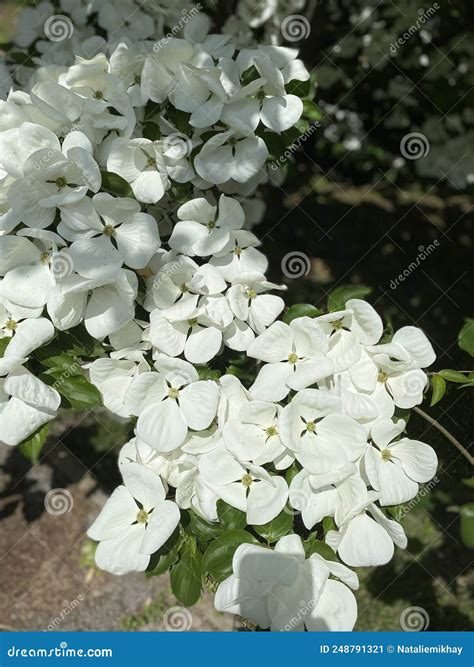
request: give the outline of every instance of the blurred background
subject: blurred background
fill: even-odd
[[[288,175],[283,184],[264,192],[268,212],[256,231],[270,260],[270,279],[288,286],[287,303],[308,303],[323,307],[329,291],[346,283],[371,287],[369,299],[394,328],[409,324],[421,327],[429,335],[438,357],[433,370],[448,368],[473,370],[473,359],[458,346],[457,337],[466,317],[473,317],[472,293],[474,156],[473,52],[474,5],[468,0],[443,0],[422,6],[412,0],[321,0],[308,3],[306,32],[296,44],[316,80],[315,107],[310,110],[315,124],[304,134],[285,165]],[[164,610],[176,603],[165,577],[147,579],[139,574],[116,578],[95,570],[91,549],[83,534],[107,496],[119,482],[116,459],[119,448],[129,437],[130,425],[113,420],[105,411],[64,417],[56,422],[39,463],[34,468],[15,451],[2,450],[0,479],[1,561],[0,629],[29,629],[160,630]],[[400,615],[409,607],[421,607],[429,617],[428,630],[469,630],[473,626],[472,518],[460,520],[460,508],[469,502],[472,491],[466,483],[473,471],[465,457],[437,430],[416,414],[410,420],[411,437],[431,443],[441,460],[438,475],[405,510],[402,522],[409,538],[407,551],[396,550],[394,559],[385,567],[360,569],[358,630],[400,630]],[[467,448],[472,444],[473,408],[470,389],[449,383],[446,397],[428,412]],[[232,630],[233,619],[213,611],[210,595],[193,608],[193,630]],[[44,512],[44,495],[51,488],[66,489],[72,499],[70,511],[52,518]],[[13,33],[19,5],[12,0],[0,0],[0,42],[8,41]],[[290,277],[288,256],[301,261]]]

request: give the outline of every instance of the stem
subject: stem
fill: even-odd
[[[465,457],[469,461],[471,465],[474,465],[474,458],[452,434],[435,419],[425,412],[418,407],[414,407],[413,410],[425,419],[429,423],[433,426],[445,436],[451,443],[455,445],[458,449]]]

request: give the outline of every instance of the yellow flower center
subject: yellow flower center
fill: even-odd
[[[173,399],[177,399],[179,396],[179,390],[173,387],[171,387],[168,392],[168,396]]]
[[[266,433],[268,437],[272,437],[278,435],[278,431],[276,427],[274,426],[270,426],[265,429],[265,433]]]
[[[248,289],[247,292],[247,297],[250,299],[252,299],[256,298],[257,294],[257,292],[256,291],[252,289]]]
[[[50,255],[48,252],[44,251],[40,256],[40,262],[45,265],[49,263],[50,259]]]
[[[188,323],[191,328],[192,327],[196,326],[198,323],[198,322],[197,318],[192,318],[188,320]]]
[[[138,511],[136,518],[137,523],[142,524],[146,524],[148,521],[149,516],[147,512],[143,509],[142,509]]]
[[[335,320],[330,322],[330,323],[333,327],[335,330],[339,330],[343,328],[343,322],[342,317],[341,319]]]
[[[115,228],[111,225],[104,225],[103,232],[105,235],[110,237],[115,236]]]
[[[299,358],[298,355],[294,352],[288,355],[288,362],[291,364],[296,364]]]
[[[378,373],[377,380],[378,382],[383,383],[383,384],[387,382],[388,378],[388,374],[382,371],[379,371]]]
[[[156,160],[153,156],[149,156],[147,159],[146,166],[149,168],[156,168],[157,166]]]
[[[241,480],[241,482],[247,489],[252,484],[253,480],[252,476],[250,474],[246,473],[247,474],[244,474]]]
[[[55,181],[56,186],[60,189],[61,189],[67,186],[67,181],[65,177],[61,176],[62,177],[58,177]]]
[[[216,225],[215,221],[209,221],[207,224],[208,229],[211,230],[215,228],[216,226]]]
[[[382,460],[387,461],[391,460],[392,456],[391,452],[389,449],[385,449],[381,451]]]
[[[15,331],[17,327],[17,323],[15,320],[11,319],[9,319],[5,324],[4,328],[10,331]]]
[[[306,429],[307,431],[312,433],[316,432],[316,424],[312,421],[308,421],[306,424]]]

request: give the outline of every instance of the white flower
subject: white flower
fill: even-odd
[[[304,470],[296,474],[291,483],[289,496],[290,502],[293,508],[300,511],[305,526],[309,529],[328,516],[334,516],[336,523],[340,523],[352,507],[365,500],[367,492],[366,485],[360,476],[357,467],[354,463],[349,463],[341,468],[327,473],[311,474]]]
[[[341,413],[341,405],[339,400],[325,391],[317,389],[308,389],[298,392],[289,405],[283,409],[280,419],[280,428],[282,440],[287,447],[294,451],[297,459],[306,470],[314,474],[332,472],[359,458],[363,453],[367,445],[365,430],[353,419]]]
[[[97,280],[111,279],[124,264],[133,269],[143,269],[159,247],[160,239],[157,225],[152,216],[141,212],[138,202],[129,198],[115,198],[106,193],[100,193],[76,206],[65,208],[62,212],[61,221],[58,226],[58,231],[65,239],[72,241],[69,252],[74,268],[82,277]]]
[[[252,621],[262,628],[268,628],[272,631],[300,631],[306,629],[310,631],[351,631],[357,618],[357,604],[353,594],[342,581],[355,588],[359,587],[356,575],[339,563],[325,560],[316,553],[306,560],[301,537],[294,535],[281,537],[273,550],[258,545],[242,544],[237,548],[233,558],[233,574],[220,584],[215,597],[215,609],[240,615]],[[329,579],[330,574],[337,576],[341,581]]]
[[[142,74],[142,89],[146,100],[150,99],[154,102],[164,102],[169,93],[173,91],[177,80],[176,75],[182,64],[188,61],[192,58],[194,49],[186,40],[171,38],[166,41],[158,42],[158,47],[155,53],[149,55],[146,59]]]
[[[90,335],[99,340],[118,331],[134,318],[138,283],[135,273],[125,270],[120,270],[117,274],[108,279],[100,280],[90,280],[82,278],[76,275],[68,276],[52,290],[49,296],[47,306],[48,313],[56,328],[60,330],[66,330],[78,325],[82,320]]]
[[[221,194],[218,209],[203,198],[194,199],[182,205],[177,212],[179,221],[175,226],[169,241],[170,248],[185,254],[202,257],[210,256],[218,253],[226,247],[231,239],[231,230],[238,230],[243,226],[245,219],[244,211],[238,201]]]
[[[139,363],[126,359],[114,359],[105,357],[96,360],[88,367],[90,380],[99,390],[101,394],[104,406],[117,415],[126,418],[132,416],[126,408],[124,404],[125,395],[134,377],[138,374],[149,370],[147,362],[143,361]]]
[[[402,419],[395,423],[387,419],[381,419],[372,426],[371,437],[376,446],[368,448],[365,455],[365,469],[371,485],[380,495],[379,501],[381,505],[397,505],[405,502],[415,497],[418,492],[418,483],[428,482],[435,474],[438,465],[438,461],[435,451],[428,445],[422,442],[405,438],[394,440],[404,431],[406,424]]]
[[[118,174],[129,183],[137,200],[141,202],[154,204],[161,200],[169,186],[168,176],[161,143],[152,141],[145,138],[126,139],[120,138],[113,142],[107,161],[107,171]]]
[[[199,381],[198,373],[192,365],[180,359],[171,359],[165,355],[159,354],[155,362],[155,367],[158,372],[142,373],[134,378],[125,397],[125,407],[133,414],[138,416],[136,431],[138,438],[159,452],[170,452],[182,445],[190,429],[199,431],[208,428],[216,414],[219,395],[217,384],[212,381]]]
[[[329,530],[325,537],[326,543],[333,548],[347,565],[354,567],[383,565],[391,560],[394,552],[394,543],[401,548],[405,548],[407,544],[407,538],[401,525],[387,517],[374,503],[378,498],[378,493],[369,490],[365,500],[354,506],[350,510],[340,523],[338,531]]]
[[[155,472],[136,463],[127,463],[120,468],[124,483],[115,490],[87,533],[90,538],[99,542],[95,555],[97,565],[102,569],[118,575],[133,571],[144,571],[148,566],[151,554],[155,553],[169,538],[180,521],[180,511],[175,503],[166,499],[166,494],[160,478]]]
[[[201,364],[207,362],[219,353],[222,343],[222,331],[232,320],[232,316],[226,300],[223,296],[202,297],[199,302],[199,296],[195,295],[182,300],[165,310],[154,310],[150,316],[150,339],[155,347],[170,356],[175,357],[183,353],[186,359],[191,362]]]
[[[241,408],[237,419],[230,421],[224,426],[223,435],[226,446],[235,457],[242,462],[252,462],[257,465],[262,466],[273,461],[278,470],[289,467],[295,458],[283,444],[280,437],[278,419],[281,407],[276,404],[259,401],[251,401],[244,404]]]
[[[248,525],[261,525],[269,522],[277,516],[283,509],[288,498],[288,487],[284,478],[276,475],[272,476],[262,467],[248,463],[242,464],[223,448],[217,448],[207,460],[201,459],[199,468],[204,481],[215,494],[229,504],[246,513]]]
[[[83,200],[89,190],[96,192],[100,189],[101,179],[99,168],[93,156],[92,145],[84,133],[76,131],[70,132],[61,143],[54,133],[44,127],[30,123],[23,123],[19,128],[0,133],[0,160],[7,172],[17,179],[9,188],[8,199],[15,214],[28,226],[38,228],[47,228],[54,220],[57,207],[78,203]]]
[[[213,135],[203,146],[194,161],[194,166],[200,177],[213,184],[222,184],[232,180],[242,183],[247,182],[260,171],[268,156],[268,150],[264,141],[259,137],[242,135],[233,129]]]
[[[3,443],[13,446],[18,444],[31,435],[42,426],[55,417],[60,404],[61,398],[55,389],[46,385],[24,368],[16,367],[4,380],[0,380],[0,438]]]
[[[191,258],[181,255],[168,261],[162,266],[148,285],[147,295],[146,308],[152,310],[150,302],[152,299],[157,308],[164,310],[179,301],[187,298],[191,295],[216,295],[224,292],[227,286],[226,282],[216,268],[208,264],[198,266]]]
[[[227,346],[232,349],[245,351],[254,339],[256,334],[261,334],[266,328],[272,324],[284,308],[284,300],[277,296],[263,293],[272,289],[284,289],[284,287],[268,282],[263,274],[254,273],[240,275],[233,279],[232,284],[227,293],[227,298],[231,309],[236,318],[224,333],[224,340]]]
[[[326,355],[328,348],[327,337],[315,320],[308,317],[294,319],[289,325],[282,322],[275,322],[249,345],[247,355],[268,363],[260,371],[251,389],[252,394],[257,398],[270,401],[279,401],[286,397],[291,389],[298,390],[309,386],[331,375],[333,371],[333,363]]]
[[[240,275],[245,273],[265,273],[268,266],[268,261],[264,255],[259,251],[255,249],[260,243],[255,235],[245,230],[239,230],[232,232],[230,241],[222,250],[211,258],[209,263],[217,268],[222,275],[229,283]]]

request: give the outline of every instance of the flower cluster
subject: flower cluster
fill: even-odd
[[[358,610],[350,588],[358,588],[357,578],[346,566],[383,565],[406,540],[402,527],[383,509],[410,500],[435,473],[437,458],[430,446],[401,436],[406,425],[396,412],[420,404],[427,381],[424,369],[435,360],[431,344],[419,329],[405,326],[387,341],[381,318],[367,301],[347,298],[339,311],[277,320],[284,309],[280,286],[266,280],[267,261],[251,228],[263,212],[256,188],[266,181],[273,137],[285,142],[285,133],[302,119],[304,105],[295,85],[310,78],[295,49],[260,45],[237,50],[228,35],[208,34],[209,21],[193,22],[180,38],[168,34],[157,41],[137,42],[134,36],[155,36],[157,28],[137,13],[120,36],[120,17],[133,0],[101,2],[96,21],[110,34],[108,44],[95,37],[98,54],[76,58],[73,64],[45,64],[46,50],[27,88],[10,92],[0,108],[0,300],[1,349],[0,434],[10,447],[42,434],[60,406],[90,408],[97,396],[112,413],[134,421],[135,437],[120,450],[119,466],[123,479],[88,532],[97,543],[97,566],[117,575],[132,571],[171,572],[175,592],[186,605],[196,601],[203,582],[218,585],[215,605],[273,629],[352,630]],[[17,42],[41,52],[38,29],[52,8],[45,3],[25,12]],[[88,5],[60,1],[85,27]],[[330,521],[324,541],[316,539],[317,526]],[[181,592],[181,567],[192,581]],[[228,555],[224,567],[216,549]],[[119,44],[109,42],[116,29]]]

